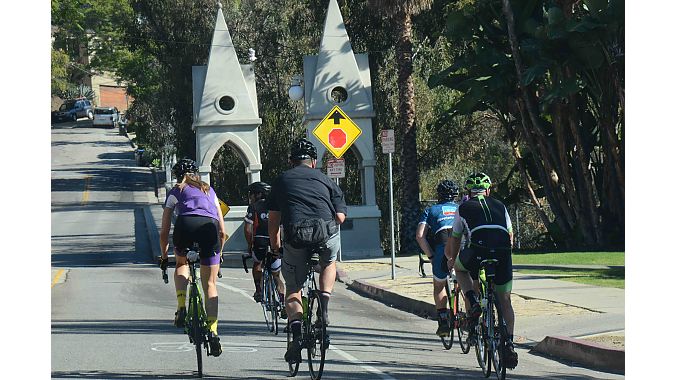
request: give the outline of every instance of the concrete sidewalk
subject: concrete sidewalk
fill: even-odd
[[[515,312],[515,343],[532,348],[536,351],[562,359],[570,360],[596,368],[619,372],[624,371],[624,347],[602,346],[594,342],[607,342],[609,337],[624,339],[624,289],[598,287],[559,280],[548,276],[518,273],[519,264],[515,266],[512,301]],[[417,256],[396,258],[395,280],[391,279],[391,258],[345,261],[338,263],[338,278],[359,293],[399,309],[432,319],[436,319],[436,311],[432,295],[431,264],[425,264],[426,278],[422,278],[418,271],[419,260]],[[592,269],[586,265],[584,269]]]

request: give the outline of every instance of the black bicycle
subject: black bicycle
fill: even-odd
[[[276,258],[272,255],[269,248],[261,264],[262,268],[261,301],[261,305],[263,309],[264,316],[268,330],[278,336],[278,323],[284,303],[280,296],[275,279],[273,275],[271,266]],[[252,256],[243,256],[243,265],[246,273],[248,273],[247,260],[252,258]]]
[[[309,262],[310,264],[301,294],[303,307],[301,347],[306,350],[309,369],[312,380],[319,380],[322,375],[325,362],[326,351],[331,343],[326,328],[326,324],[319,318],[323,313],[319,291],[315,278],[315,268],[319,263],[319,247],[312,249]],[[295,376],[298,372],[300,361],[288,363],[289,372],[291,377]],[[291,345],[293,338],[290,326],[287,325],[287,349]],[[318,317],[316,321],[312,321],[314,317]]]
[[[499,298],[496,294],[494,280],[498,259],[483,259],[480,264],[479,280],[480,282],[480,301],[482,312],[474,332],[476,337],[475,348],[478,363],[482,370],[483,375],[487,378],[491,375],[491,364],[498,380],[504,380],[506,375],[506,367],[504,363],[507,347],[507,328],[506,323],[503,317]]]
[[[199,254],[199,247],[196,243],[192,248],[187,250],[187,258],[190,275],[188,287],[189,292],[187,314],[186,314],[184,331],[188,335],[190,342],[195,345],[197,359],[198,377],[203,377],[202,348],[206,349],[207,355],[210,355],[210,348],[208,342],[208,331],[206,313],[202,298],[202,292],[198,283],[198,273],[197,269],[200,257]],[[166,267],[163,267],[163,281],[168,284],[168,277],[166,271]]]

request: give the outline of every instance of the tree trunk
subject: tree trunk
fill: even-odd
[[[398,129],[402,136],[402,154],[401,158],[402,172],[402,221],[400,233],[401,251],[405,253],[418,252],[418,247],[415,238],[415,233],[420,212],[419,193],[419,178],[416,135],[414,89],[412,77],[413,72],[412,51],[412,23],[410,14],[402,9],[395,17],[398,28],[397,55],[398,71],[398,104],[399,118]]]

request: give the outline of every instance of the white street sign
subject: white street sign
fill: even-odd
[[[345,178],[345,163],[344,159],[327,159],[327,176],[331,178]]]
[[[389,129],[387,130],[381,130],[381,144],[383,153],[395,153],[395,139],[394,130]]]

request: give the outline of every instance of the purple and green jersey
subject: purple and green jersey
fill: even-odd
[[[178,186],[173,187],[167,196],[164,206],[166,208],[176,209],[178,216],[194,215],[210,217],[219,221],[218,211],[219,205],[217,197],[213,189],[209,187],[209,193],[206,194],[198,188],[186,185],[182,191]]]

